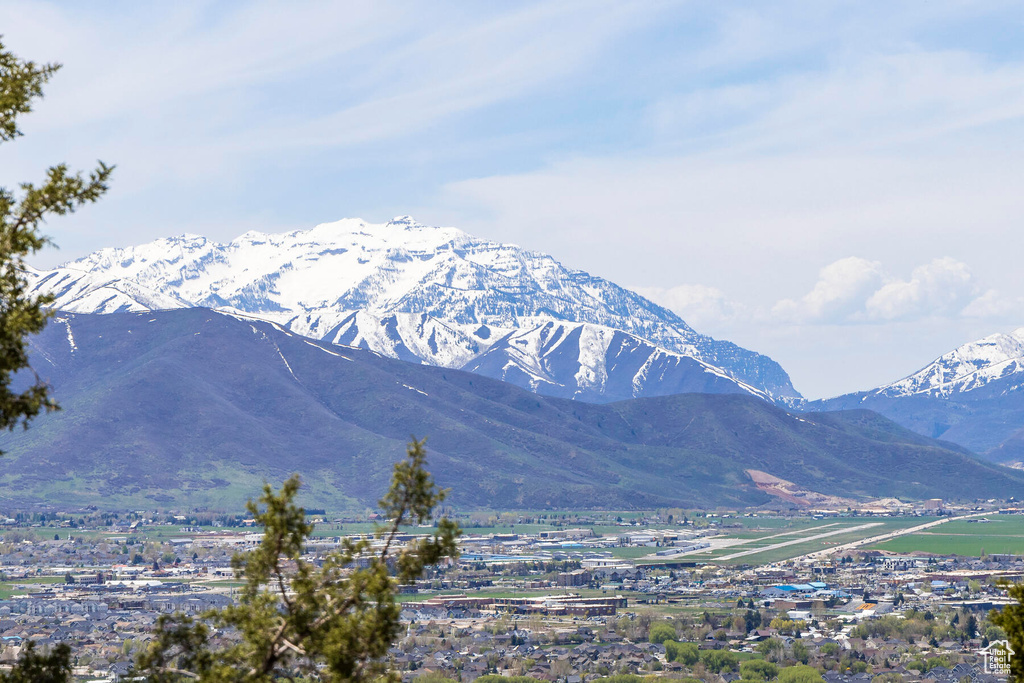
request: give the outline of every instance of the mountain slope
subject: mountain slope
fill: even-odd
[[[382,226],[349,219],[277,236],[250,232],[224,245],[189,235],[122,249],[105,249],[52,270],[33,274],[35,291],[53,293],[58,309],[74,312],[101,313],[207,307],[258,316],[281,324],[299,334],[337,343],[365,347],[391,357],[451,368],[492,368],[490,375],[499,376],[494,360],[480,358],[496,342],[513,334],[540,335],[549,322],[586,325],[591,338],[605,335],[604,329],[618,330],[632,337],[627,344],[657,348],[661,353],[695,359],[698,363],[676,361],[675,375],[692,371],[694,379],[673,378],[675,385],[708,385],[708,390],[753,393],[781,402],[799,398],[784,370],[770,358],[694,332],[680,317],[632,292],[581,271],[568,269],[547,255],[475,238],[455,229],[428,227],[402,217]],[[529,389],[604,401],[665,392],[634,376],[602,384],[587,380],[589,376],[615,373],[604,348],[581,347],[575,360],[562,355],[557,376],[551,376],[551,365]],[[523,359],[521,353],[506,359],[521,370],[542,365],[542,358]],[[708,371],[720,378],[707,383]]]
[[[732,377],[722,370],[690,356],[665,351],[646,341],[618,330],[594,325],[549,322],[541,326],[512,332],[492,344],[487,350],[465,365],[463,369],[514,384],[542,394],[604,403],[613,397],[648,397],[690,392],[711,393],[744,393],[770,399],[764,392]]]
[[[858,407],[874,410],[919,433],[957,443],[998,462],[1019,461],[1024,454],[1024,353],[1024,327],[1009,334],[995,334],[964,345],[940,357],[920,370],[902,379],[874,390],[808,403],[805,408],[813,410],[832,410]]]
[[[31,344],[35,368],[52,383],[65,410],[39,418],[28,431],[1,435],[0,447],[7,451],[0,474],[0,499],[128,507],[146,504],[237,507],[265,481],[278,481],[298,470],[308,483],[306,503],[336,509],[369,505],[384,491],[390,468],[410,434],[428,435],[432,470],[441,485],[451,487],[453,505],[505,508],[617,508],[761,504],[768,499],[744,474],[747,469],[761,470],[819,492],[844,496],[985,497],[1010,495],[1024,487],[1024,474],[989,465],[863,411],[797,416],[750,396],[690,394],[598,405],[547,397],[470,373],[393,360],[368,351],[315,342],[261,321],[247,321],[202,308],[171,311],[101,315],[62,314]]]

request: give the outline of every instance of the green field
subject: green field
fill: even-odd
[[[745,531],[729,532],[715,538],[737,539],[743,542],[726,547],[715,548],[685,556],[689,558],[704,560],[713,560],[717,558],[735,553],[773,545],[778,543],[796,540],[803,537],[840,530],[846,527],[857,526],[866,522],[845,520],[815,520],[815,524],[811,525],[798,523],[791,527],[781,527],[756,531]]]
[[[748,530],[738,531],[725,534],[727,538],[743,539],[743,543],[724,548],[719,548],[684,556],[686,560],[712,562],[735,553],[766,547],[764,552],[755,553],[728,560],[721,560],[722,564],[748,564],[755,565],[781,561],[797,556],[901,529],[926,523],[934,519],[925,517],[858,517],[854,518],[834,518],[817,520],[801,519],[789,520],[790,524],[763,529],[758,533]],[[778,548],[770,548],[775,544],[866,525],[877,524],[871,527],[789,545]]]
[[[824,522],[838,520],[818,520],[808,517],[737,517],[719,520],[723,523],[740,524],[747,529],[779,531],[819,525]]]
[[[729,564],[746,564],[757,565],[783,561],[791,558],[859,540],[868,537],[885,533],[886,529],[882,527],[873,528],[835,535],[824,538],[774,549],[741,557],[726,561]]]
[[[992,515],[987,517],[991,522],[973,523],[966,520],[953,521],[921,532],[898,538],[873,546],[872,548],[902,553],[918,551],[939,554],[953,554],[967,556],[979,556],[983,553],[995,553],[1024,554],[1024,516],[1016,515]]]
[[[956,534],[994,536],[1024,536],[1024,515],[1000,515],[992,514],[979,519],[987,519],[987,522],[980,521],[974,522],[967,520],[958,520],[949,522],[935,529],[934,531],[949,534]]]
[[[21,594],[35,590],[41,585],[47,584],[64,583],[65,579],[63,576],[40,576],[24,579],[17,579],[9,581],[0,582],[0,599],[7,599],[16,594]]]

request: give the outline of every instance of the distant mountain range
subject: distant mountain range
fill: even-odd
[[[597,403],[688,393],[735,394],[757,397],[783,407],[808,411],[870,408],[925,436],[951,441],[998,462],[1024,461],[1024,329],[966,344],[904,379],[873,390],[805,403],[780,365],[766,356],[698,333],[673,313],[614,283],[562,265],[547,255],[472,237],[456,229],[425,226],[403,216],[383,225],[348,219],[286,234],[272,235],[251,232],[223,245],[191,234],[132,247],[104,249],[51,270],[31,272],[34,291],[54,294],[57,309],[79,313],[145,312],[202,307],[273,322],[296,334],[338,345],[368,349],[392,359],[476,373],[544,395]]]
[[[38,372],[51,382],[64,410],[38,418],[29,430],[1,434],[0,501],[107,507],[208,507],[236,509],[266,481],[277,483],[296,470],[305,478],[304,503],[334,510],[371,506],[384,490],[392,462],[401,456],[408,435],[429,436],[430,468],[441,485],[452,487],[451,502],[460,507],[517,508],[649,508],[657,506],[747,506],[771,500],[749,478],[746,470],[759,470],[819,493],[858,498],[878,496],[965,498],[1007,497],[1024,491],[1024,473],[984,463],[962,449],[917,435],[867,410],[795,415],[749,394],[687,394],[596,404],[537,395],[513,385],[466,372],[391,359],[370,351],[308,339],[271,323],[196,307],[162,312],[60,315],[32,342],[31,359]]]
[[[874,410],[921,434],[954,442],[997,462],[1018,462],[1024,459],[1024,327],[1009,334],[995,334],[964,345],[940,357],[922,369],[900,380],[876,389],[808,403],[803,408],[810,410],[830,410],[860,408]]]
[[[298,334],[335,343],[370,349],[389,357],[447,368],[462,368],[544,394],[593,401],[609,401],[690,391],[751,394],[786,404],[800,399],[785,371],[771,358],[695,332],[679,316],[607,280],[564,267],[548,255],[475,238],[453,228],[428,227],[405,217],[377,226],[354,218],[277,236],[250,232],[224,245],[190,234],[123,249],[104,249],[49,271],[32,272],[35,291],[53,293],[57,309],[87,314],[206,307],[255,316],[278,323]]]

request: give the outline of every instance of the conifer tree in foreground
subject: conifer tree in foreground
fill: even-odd
[[[10,430],[19,424],[27,427],[28,421],[42,411],[58,409],[47,385],[37,376],[31,386],[19,391],[11,388],[13,375],[21,370],[29,370],[26,336],[41,332],[51,314],[45,307],[52,300],[46,296],[30,296],[25,275],[25,258],[50,242],[39,231],[40,224],[50,215],[66,214],[87,203],[95,202],[106,190],[113,168],[99,161],[97,168],[86,177],[79,173],[70,173],[65,163],[48,168],[44,184],[22,183],[18,192],[0,187],[0,429]],[[42,87],[61,66],[57,64],[39,64],[22,60],[6,49],[0,39],[0,143],[7,143],[22,135],[18,125],[18,116],[31,112],[33,100],[42,97]]]
[[[29,295],[25,272],[25,258],[50,242],[39,233],[39,225],[50,215],[66,214],[87,203],[95,202],[106,190],[113,168],[99,161],[98,167],[86,177],[70,173],[65,163],[50,167],[44,184],[21,183],[18,192],[0,187],[0,430],[13,430],[19,423],[27,428],[29,421],[43,410],[51,411],[58,409],[45,383],[36,375],[34,384],[21,391],[12,390],[11,385],[16,372],[29,369],[26,338],[41,331],[52,313],[44,307],[50,302],[50,297]],[[31,112],[33,100],[42,97],[42,87],[61,66],[57,64],[39,64],[21,59],[6,49],[0,36],[0,144],[10,142],[22,135],[18,125],[18,116]],[[45,653],[38,653],[29,641],[10,672],[0,672],[0,683],[61,683],[71,679],[70,647],[62,644]]]
[[[414,582],[428,566],[456,556],[457,525],[445,518],[439,520],[434,533],[397,549],[395,539],[401,526],[420,524],[432,519],[433,510],[447,494],[436,486],[426,469],[423,442],[414,440],[407,447],[407,457],[395,465],[390,489],[378,504],[390,523],[377,529],[376,541],[347,539],[318,566],[303,559],[303,549],[313,530],[294,498],[299,488],[298,476],[291,477],[277,494],[267,485],[258,505],[250,500],[248,510],[265,531],[259,548],[233,558],[236,574],[245,584],[235,605],[209,612],[197,620],[182,614],[161,616],[152,643],[138,658],[136,674],[153,683],[166,683],[191,680],[215,683],[310,679],[335,682],[397,680],[384,661],[389,648],[400,634],[400,604],[396,601],[397,585]],[[211,637],[215,631],[233,634],[231,646],[211,647]]]
[[[72,671],[71,660],[71,649],[67,644],[61,643],[52,648],[47,652],[41,653],[36,651],[34,642],[30,640],[25,643],[16,663],[9,672],[0,672],[0,683],[66,683],[71,680]]]
[[[446,497],[426,471],[423,441],[412,440],[405,460],[395,465],[391,487],[379,504],[392,523],[377,532],[378,543],[348,540],[319,567],[302,560],[302,551],[313,529],[294,500],[300,484],[295,475],[276,494],[267,485],[258,505],[250,501],[248,508],[265,530],[263,542],[255,551],[234,558],[235,571],[246,581],[238,603],[195,619],[182,615],[164,616],[159,622],[153,643],[138,659],[138,674],[151,681],[265,681],[313,675],[317,680],[356,681],[391,677],[383,657],[400,632],[400,606],[395,599],[397,584],[414,581],[428,566],[456,554],[457,525],[443,518],[433,535],[397,548],[395,539],[402,524],[421,524],[432,518],[433,508]],[[22,183],[17,192],[0,187],[0,430],[24,426],[41,412],[59,409],[45,382],[38,378],[24,390],[11,389],[17,372],[28,370],[27,336],[41,332],[51,314],[49,297],[29,295],[25,259],[50,243],[38,230],[48,216],[66,214],[97,200],[107,191],[113,167],[102,163],[87,176],[70,172],[64,163],[48,168],[44,184]],[[0,42],[0,144],[19,138],[18,117],[29,112],[60,65],[21,60]],[[63,644],[41,654],[28,645],[9,673],[0,672],[0,683],[64,683],[71,678],[70,648]],[[214,629],[230,629],[237,637],[229,647],[213,648],[208,639]]]

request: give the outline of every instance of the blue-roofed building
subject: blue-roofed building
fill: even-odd
[[[767,597],[778,597],[789,596],[798,594],[803,595],[809,595],[814,594],[827,588],[827,584],[820,582],[814,582],[805,584],[786,584],[769,587],[761,591],[761,594]]]

